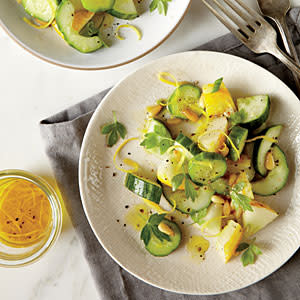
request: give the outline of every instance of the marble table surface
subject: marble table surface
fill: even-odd
[[[53,176],[50,165],[45,153],[38,126],[39,121],[104,89],[111,86],[129,73],[146,63],[159,57],[173,53],[188,50],[226,33],[227,29],[210,14],[200,0],[193,0],[190,9],[182,23],[172,36],[161,46],[150,54],[134,63],[113,70],[101,71],[78,71],[70,70],[48,64],[29,54],[8,37],[0,27],[0,79],[1,95],[0,139],[1,143],[0,156],[0,169],[21,169],[33,172],[53,181]],[[47,300],[60,299],[69,300],[87,299],[91,300],[99,298],[81,248],[69,219],[65,213],[62,233],[58,241],[45,257],[32,265],[17,269],[0,268],[0,280],[1,300]],[[257,9],[255,0],[244,0],[252,7]],[[300,0],[292,0],[292,6],[300,5]]]

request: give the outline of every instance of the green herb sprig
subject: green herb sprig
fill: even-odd
[[[187,199],[192,198],[190,199],[194,202],[197,196],[197,192],[194,186],[193,185],[191,180],[188,174],[182,173],[181,173],[174,176],[171,181],[172,185],[172,190],[175,191],[176,191],[181,184],[185,181],[185,192]]]
[[[250,244],[246,243],[245,242],[240,244],[236,250],[236,252],[240,252],[244,251],[243,253],[241,257],[241,261],[242,261],[244,267],[250,264],[254,264],[255,260],[256,259],[258,255],[262,254],[262,252],[260,248],[256,245],[254,244],[255,240],[255,238]],[[243,250],[247,250],[245,251]]]
[[[140,145],[145,147],[147,149],[151,149],[157,147],[159,147],[160,151],[160,154],[164,154],[170,147],[174,145],[174,140],[170,138],[166,137],[166,132],[159,126],[154,126],[153,132],[146,133],[143,140]]]
[[[213,88],[211,92],[212,93],[218,92],[222,83],[223,79],[223,77],[222,77],[218,79],[214,82],[214,84]]]
[[[166,234],[162,232],[158,229],[158,225],[164,220],[166,214],[154,214],[150,216],[150,217],[147,224],[144,226],[141,232],[140,238],[144,241],[145,246],[147,246],[150,240],[151,236],[151,232],[161,241],[165,240],[170,241],[170,237]]]
[[[246,210],[253,211],[253,209],[250,204],[251,200],[248,196],[246,196],[240,193],[243,189],[245,186],[245,182],[241,182],[236,184],[231,188],[230,195],[231,199],[234,206],[237,210],[240,206],[245,212]]]
[[[167,15],[168,7],[168,2],[170,2],[173,0],[152,0],[149,7],[150,8],[150,12],[155,11],[153,10],[158,9],[159,14],[164,14],[165,16]]]
[[[124,125],[117,121],[116,116],[116,114],[113,110],[113,119],[114,121],[112,123],[106,124],[101,128],[101,133],[105,135],[107,135],[107,146],[110,147],[111,147],[117,143],[120,137],[123,139],[124,139],[127,133],[127,131]]]

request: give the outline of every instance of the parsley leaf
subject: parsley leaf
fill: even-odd
[[[192,183],[188,174],[185,174],[185,191],[187,199],[192,198],[190,199],[194,202],[197,196],[197,192]]]
[[[111,147],[117,143],[120,137],[123,139],[124,139],[127,133],[127,131],[124,125],[117,121],[115,112],[113,112],[113,117],[114,121],[112,123],[106,124],[103,127],[102,125],[101,132],[102,134],[107,135],[107,146],[110,147]]]
[[[172,178],[171,182],[172,184],[172,191],[176,191],[178,188],[182,183],[185,177],[186,176],[182,173],[176,175]]]
[[[206,221],[202,219],[206,216],[207,212],[207,208],[205,208],[197,212],[195,212],[190,215],[193,221],[198,224],[200,225],[204,223]]]
[[[158,147],[160,151],[160,154],[164,154],[173,144],[174,146],[174,140],[170,138],[167,137],[167,133],[164,128],[161,128],[161,126],[154,126],[154,132],[150,132],[145,134],[144,136],[144,140],[139,144],[147,149],[150,149]]]
[[[145,246],[147,246],[151,238],[151,233],[153,233],[162,243],[164,239],[165,240],[169,241],[171,240],[169,236],[158,229],[158,225],[164,220],[165,216],[165,214],[154,214],[149,218],[148,222],[143,228],[141,232],[140,238],[144,241]]]
[[[237,246],[236,252],[241,252],[249,247],[249,244],[244,242],[240,244],[239,244],[238,248]]]
[[[158,9],[158,13],[166,15],[167,14],[168,6],[168,2],[173,1],[171,0],[152,0],[149,7],[150,8],[150,12],[155,11],[153,10]]]
[[[245,212],[246,210],[253,211],[253,209],[250,204],[251,200],[248,196],[246,196],[240,193],[243,189],[245,187],[245,183],[244,182],[240,182],[240,183],[234,185],[231,190],[230,192],[230,196],[232,200],[232,203],[237,210],[240,206]]]
[[[245,212],[246,210],[253,211],[253,209],[250,204],[251,200],[250,198],[242,194],[238,193],[233,190],[230,192],[230,196],[232,200],[232,202],[236,209],[238,209],[240,206]]]
[[[140,237],[144,242],[145,246],[147,246],[150,240],[151,236],[151,227],[146,224],[143,228],[141,232],[141,236]]]
[[[243,109],[241,110],[236,112],[232,114],[231,114],[229,119],[231,123],[231,127],[235,126],[235,125],[243,123],[246,119],[248,115],[246,111]]]
[[[244,251],[241,257],[241,260],[243,264],[243,266],[246,266],[250,264],[254,264],[256,257],[262,253],[261,249],[256,245],[254,244],[255,240],[254,238],[253,241],[249,244],[244,242],[239,245],[236,251],[239,252],[240,252]]]
[[[212,93],[218,92],[222,83],[223,79],[223,77],[222,77],[218,79],[214,82],[214,84],[213,88],[211,92]]]

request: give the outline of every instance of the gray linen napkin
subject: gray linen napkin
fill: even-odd
[[[40,126],[42,135],[46,145],[46,150],[52,166],[56,179],[65,201],[66,206],[91,269],[101,299],[107,300],[111,299],[156,300],[160,299],[165,300],[184,300],[197,299],[201,300],[212,299],[232,300],[255,299],[271,300],[282,299],[289,300],[300,299],[300,259],[300,250],[295,254],[292,259],[276,272],[267,278],[251,286],[235,292],[216,296],[193,296],[176,294],[153,287],[134,277],[117,265],[99,244],[90,227],[83,210],[79,193],[78,180],[78,163],[81,144],[86,127],[95,109],[109,90],[106,90],[41,122]],[[197,48],[196,50],[210,50],[233,54],[247,59],[268,69],[282,80],[295,91],[295,87],[292,75],[279,61],[267,54],[257,55],[251,52],[231,35],[231,33]],[[300,53],[300,23],[299,18],[300,8],[290,10],[288,22],[298,53]]]

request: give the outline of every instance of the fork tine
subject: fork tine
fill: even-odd
[[[243,42],[243,43],[247,43],[247,40],[244,35],[243,35],[229,22],[221,15],[220,15],[214,7],[209,4],[207,0],[202,0],[203,2],[212,13],[218,18],[220,22],[224,24],[236,37],[237,38]]]
[[[251,36],[253,33],[249,28],[245,26],[238,17],[230,12],[231,11],[227,9],[222,5],[220,4],[218,0],[210,0],[213,1],[218,8],[234,23],[238,26],[238,28],[248,36]],[[239,16],[241,12],[234,10],[235,11],[236,11]],[[227,2],[226,0],[225,2]]]
[[[257,12],[251,8],[246,5],[245,4],[243,1],[239,0],[233,0],[237,3],[246,11],[248,12],[248,14],[257,20],[261,23],[265,23],[270,24],[268,23],[267,23],[263,17]]]
[[[246,22],[247,22],[247,24],[251,26],[255,29],[258,25],[259,24],[256,24],[254,19],[249,17],[248,15],[242,12],[240,8],[238,8],[235,4],[231,3],[234,2],[234,0],[232,1],[230,0],[224,0],[227,5],[237,14]],[[240,3],[236,0],[235,0],[239,5]],[[246,11],[249,13],[247,9]],[[244,6],[241,7],[245,8]]]

